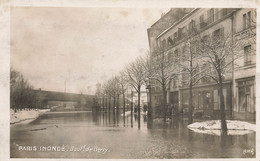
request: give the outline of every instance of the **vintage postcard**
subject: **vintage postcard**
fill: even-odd
[[[195,159],[199,160],[216,159],[231,159],[258,160],[259,151],[257,143],[259,110],[258,73],[257,51],[258,9],[258,2],[228,1],[233,5],[224,2],[213,4],[206,1],[186,1],[182,4],[178,1],[161,3],[153,1],[126,1],[90,2],[74,1],[54,2],[12,1],[2,2],[1,15],[1,26],[3,30],[1,41],[3,46],[1,50],[8,53],[4,57],[2,73],[4,82],[3,88],[6,93],[1,99],[5,108],[3,116],[3,137],[0,160],[27,159],[72,159],[175,159]]]

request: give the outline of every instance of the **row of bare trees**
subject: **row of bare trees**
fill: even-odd
[[[163,96],[161,109],[163,113],[163,120],[166,121],[168,108],[167,103],[167,92],[171,83],[174,79],[188,85],[189,89],[189,122],[192,123],[193,105],[193,86],[197,84],[202,79],[210,78],[215,81],[219,85],[220,106],[222,125],[223,130],[227,129],[226,125],[223,89],[223,83],[225,76],[231,72],[235,60],[242,56],[240,52],[234,52],[237,48],[238,44],[234,42],[230,34],[222,35],[216,35],[212,38],[196,34],[186,40],[182,55],[179,54],[166,52],[163,46],[158,45],[155,51],[144,56],[140,56],[126,66],[124,70],[117,76],[115,76],[110,79],[98,90],[97,95],[102,96],[106,95],[109,100],[108,106],[109,112],[111,109],[110,103],[113,99],[113,104],[112,109],[114,114],[115,108],[120,106],[118,104],[119,100],[119,96],[122,95],[123,101],[123,114],[125,114],[125,94],[128,88],[130,87],[135,90],[138,95],[137,100],[138,118],[139,128],[140,126],[140,98],[142,86],[147,86],[150,81],[157,81],[161,90]],[[153,58],[149,59],[152,54]],[[155,87],[154,83],[151,87]]]
[[[101,102],[101,107],[106,108],[109,115],[112,109],[113,115],[117,115],[119,114],[114,112],[118,112],[119,107],[123,107],[123,115],[124,125],[125,123],[126,101],[126,99],[127,91],[132,90],[130,91],[135,91],[137,94],[137,108],[138,128],[140,128],[140,118],[141,113],[140,108],[141,104],[140,102],[141,94],[141,90],[143,86],[147,84],[147,80],[149,79],[149,75],[150,63],[149,54],[146,55],[137,57],[134,61],[129,63],[125,68],[125,69],[120,72],[119,75],[114,76],[104,83],[98,87],[96,91],[96,95],[97,97],[102,99],[104,96],[107,100],[108,101],[104,101],[103,104]],[[131,116],[133,112],[133,105],[131,105]],[[119,105],[120,99],[121,97],[122,99],[122,105]],[[114,121],[114,123],[116,122],[115,117],[113,117]],[[130,102],[130,100],[127,101]],[[109,118],[110,120],[110,115]]]

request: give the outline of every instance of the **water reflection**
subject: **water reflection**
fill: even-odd
[[[40,146],[53,145],[61,145],[65,144],[69,145],[78,146],[85,144],[109,148],[111,152],[104,155],[100,155],[95,153],[52,153],[52,157],[57,158],[118,158],[125,159],[172,158],[238,158],[251,158],[256,156],[252,153],[247,153],[248,149],[254,151],[255,147],[255,133],[236,136],[218,136],[196,133],[187,128],[187,122],[175,120],[166,124],[167,128],[162,128],[161,123],[154,124],[152,129],[147,129],[147,118],[141,114],[140,131],[138,128],[138,123],[137,116],[133,114],[133,118],[130,114],[121,117],[123,110],[120,109],[119,111],[99,110],[91,112],[73,113],[51,113],[43,115],[33,122],[29,124],[11,127],[11,157],[32,157],[41,158],[48,157],[51,153],[35,152],[20,152],[12,143],[14,142],[20,145],[36,145]],[[33,129],[45,129],[36,131]]]

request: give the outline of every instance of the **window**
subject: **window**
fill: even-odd
[[[208,20],[209,24],[214,22],[214,9],[210,9],[209,11],[208,9]]]
[[[244,65],[247,66],[245,65],[250,65],[251,63],[251,45],[247,45],[249,46],[244,47]]]
[[[251,11],[248,12],[244,14],[243,15],[243,30],[247,29],[247,28],[251,27],[251,23],[252,19],[251,15]]]
[[[211,70],[208,64],[203,64],[201,69],[205,71],[202,73],[209,74],[211,73]],[[211,78],[209,76],[205,75],[201,80],[202,83],[206,83],[210,82]]]
[[[223,16],[226,16],[227,14],[227,8],[223,8]]]
[[[177,32],[175,32],[174,35],[174,41],[178,40],[177,39]]]
[[[243,14],[243,29],[246,29],[246,14]]]
[[[178,40],[181,40],[183,37],[183,28],[178,28]]]
[[[200,92],[199,93],[199,108],[207,109],[212,108],[212,92],[210,91],[202,91]]]
[[[192,80],[194,84],[197,80],[198,80],[199,76],[198,72],[199,74],[199,66],[196,66],[196,67],[192,69]]]
[[[204,15],[201,15],[200,18],[200,29],[201,29],[207,26],[207,24],[204,19]]]
[[[247,13],[247,27],[248,29],[251,25],[251,11]]]
[[[201,40],[202,43],[207,43],[208,39],[209,39],[209,35],[204,35]]]
[[[175,63],[178,63],[179,61],[179,55],[178,50],[177,48],[174,52],[174,55]]]
[[[170,37],[168,37],[167,42],[168,49],[171,48],[174,44],[173,39]]]
[[[219,18],[219,9],[217,7],[215,10],[215,20],[218,20]]]
[[[214,104],[213,102],[214,106],[213,104],[214,110],[219,110],[220,108],[219,103],[220,105],[219,95],[218,94],[218,90],[214,90],[213,93],[213,98]]]
[[[205,100],[205,104],[204,108],[210,108],[211,106],[211,100],[212,102],[211,93],[209,92],[205,92],[205,97],[206,95]]]
[[[223,93],[224,101],[225,110],[227,110],[227,100],[226,102],[227,98],[227,89],[223,89]]]
[[[189,32],[189,34],[193,34],[195,31],[195,21],[193,19],[189,24],[188,28]]]
[[[219,29],[215,31],[214,32],[214,36],[220,36],[220,29]]]
[[[213,39],[217,39],[216,40],[224,38],[224,28],[223,27],[221,28],[216,30],[212,33]]]
[[[184,26],[182,29],[182,36],[185,37],[187,32],[187,26]]]
[[[255,112],[255,94],[254,85],[254,81],[252,78],[251,80],[247,80],[241,81],[238,82],[238,86],[239,102],[239,111],[242,112]]]
[[[174,75],[172,81],[172,86],[173,88],[177,87],[177,75]]]

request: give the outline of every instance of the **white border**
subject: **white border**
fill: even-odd
[[[10,48],[9,44],[10,40],[10,13],[9,6],[16,7],[96,7],[127,8],[179,8],[183,7],[198,8],[208,8],[212,7],[225,8],[231,7],[232,8],[257,8],[257,13],[260,13],[260,4],[259,0],[188,0],[119,0],[48,0],[14,0],[10,1],[6,0],[1,0],[0,3],[0,49],[0,107],[1,110],[0,115],[0,161],[17,160],[29,161],[40,160],[50,160],[48,159],[10,159],[10,119],[9,115],[10,111],[9,106],[9,99],[10,101],[9,92],[10,86],[9,82],[10,66]],[[257,43],[257,54],[256,77],[256,115],[257,133],[258,135],[260,131],[259,124],[260,112],[259,108],[260,98],[260,87],[258,84],[260,81],[260,66],[258,65],[260,60],[259,49],[259,43]],[[260,154],[259,149],[260,137],[256,135],[256,159],[168,159],[171,160],[189,160],[193,161],[206,160],[216,160],[243,161],[247,160],[254,161],[260,161]],[[257,18],[257,33],[260,33],[260,15]],[[54,161],[63,160],[73,161],[78,159],[52,159],[50,159]],[[78,160],[94,160],[92,159],[80,159]],[[257,36],[257,42],[259,42],[259,36]],[[113,159],[105,159],[108,160],[115,160]],[[146,160],[144,159],[137,159],[140,160]],[[100,159],[94,159],[96,160],[102,160]],[[124,158],[119,160],[125,160]]]

